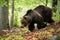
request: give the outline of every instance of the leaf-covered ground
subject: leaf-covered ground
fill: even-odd
[[[11,30],[6,30],[0,31],[0,36],[1,34],[0,39],[1,40],[53,40],[51,38],[60,33],[60,22],[57,22],[52,25],[49,25],[45,28],[31,32],[26,28],[15,28]],[[59,40],[60,40],[60,39],[59,38]]]

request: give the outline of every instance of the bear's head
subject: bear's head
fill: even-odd
[[[31,14],[32,12],[32,10],[28,10],[26,14],[25,14],[21,20],[22,27],[28,26],[32,21],[33,18]]]

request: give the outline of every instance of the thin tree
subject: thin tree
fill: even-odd
[[[14,15],[14,0],[11,0],[11,5],[12,3],[11,8],[11,12],[10,23],[10,29],[14,28],[13,27]]]
[[[46,7],[48,3],[48,0],[46,0]]]
[[[57,9],[57,6],[58,0],[52,0],[52,7],[54,11],[55,13]]]

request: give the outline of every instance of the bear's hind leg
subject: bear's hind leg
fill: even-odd
[[[44,28],[48,25],[47,24],[41,23],[42,24],[37,24],[37,28],[40,29]]]
[[[53,19],[49,19],[47,22],[51,24],[55,22]]]

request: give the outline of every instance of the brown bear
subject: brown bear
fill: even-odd
[[[32,10],[33,9],[28,10],[26,14],[24,15],[22,20],[21,21],[21,22],[23,26],[27,26],[28,24],[28,29],[31,31],[33,31],[35,27],[34,26],[35,22],[37,24],[37,28],[40,29],[46,27],[48,25],[45,23],[49,23],[50,24],[54,22],[53,18],[52,20],[52,16],[53,12],[52,9],[46,6],[40,5],[39,6],[35,8]]]

